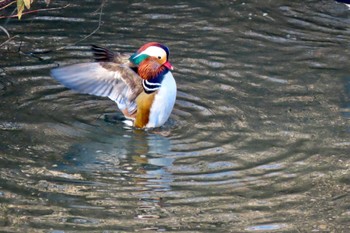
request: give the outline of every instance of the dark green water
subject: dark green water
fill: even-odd
[[[101,8],[100,1],[52,1],[51,7],[61,7],[71,3],[67,8],[27,15],[20,21],[1,19],[0,25],[7,28],[11,36],[19,35],[0,48],[0,232],[153,232],[349,232],[350,213],[349,209],[350,99],[350,10],[344,5],[329,1],[256,1],[109,1],[103,6],[99,31],[89,36],[98,27]],[[48,76],[50,69],[59,65],[90,61],[89,44],[98,44],[119,51],[132,52],[148,41],[160,41],[171,49],[171,61],[175,68],[173,73],[178,85],[178,98],[171,118],[163,128],[150,131],[141,131],[127,128],[120,122],[107,122],[102,119],[105,114],[116,114],[116,106],[110,100],[77,94],[62,87]],[[7,40],[6,34],[0,31],[0,44]],[[37,52],[36,57],[28,56],[28,52]]]

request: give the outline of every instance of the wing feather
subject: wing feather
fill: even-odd
[[[136,66],[132,63],[129,61],[129,59],[132,54],[130,53],[122,53],[114,52],[106,48],[95,45],[91,45],[91,49],[93,54],[93,56],[96,62],[113,62],[119,64],[124,64],[129,66],[133,68],[136,68]]]
[[[136,110],[135,99],[142,91],[142,85],[141,78],[128,66],[124,64],[117,64],[113,62],[95,62],[91,63],[83,63],[57,68],[51,70],[51,76],[65,86],[80,93],[82,93],[104,97],[108,97],[117,102],[119,107],[123,108],[124,105],[130,113]]]

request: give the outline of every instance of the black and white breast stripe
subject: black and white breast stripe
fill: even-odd
[[[142,84],[143,86],[144,91],[148,94],[152,93],[156,91],[161,87],[161,83],[155,82],[151,82],[147,80],[143,80]]]

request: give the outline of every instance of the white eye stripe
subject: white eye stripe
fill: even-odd
[[[158,57],[156,58],[161,57],[161,58],[166,57],[167,54],[166,53],[162,48],[155,46],[151,46],[149,47],[145,50],[141,52],[138,56],[142,54],[146,54],[150,56],[156,57]]]

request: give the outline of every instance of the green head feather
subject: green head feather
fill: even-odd
[[[144,60],[148,57],[150,56],[146,54],[140,54],[136,53],[132,55],[129,59],[133,64],[138,65]]]

